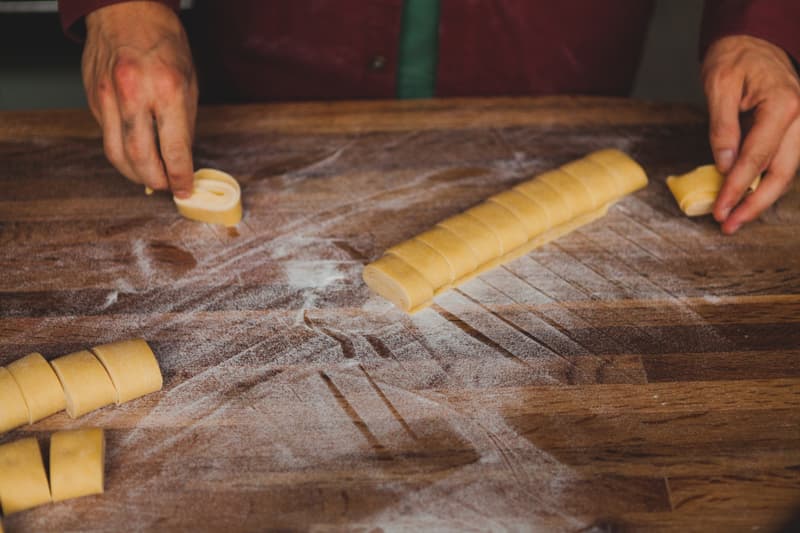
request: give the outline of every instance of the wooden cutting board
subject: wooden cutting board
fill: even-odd
[[[43,442],[53,429],[98,426],[108,429],[107,493],[48,506],[7,518],[7,531],[120,530],[411,529],[574,531],[616,526],[670,531],[775,528],[800,501],[800,192],[796,189],[761,219],[732,237],[722,236],[711,218],[683,218],[664,184],[665,177],[710,161],[705,115],[693,108],[611,99],[557,97],[534,99],[451,100],[223,107],[201,110],[194,164],[227,170],[241,181],[246,212],[242,225],[231,231],[181,219],[166,193],[150,197],[118,175],[103,156],[98,130],[85,111],[0,113],[0,365],[35,350],[50,358],[103,342],[142,335],[152,343],[166,376],[163,392],[72,421],[64,413],[0,437],[2,442],[33,434]],[[652,179],[648,188],[614,206],[607,217],[442,296],[433,307],[410,318],[367,290],[360,278],[361,268],[388,247],[524,179],[605,146],[624,149],[641,163]]]

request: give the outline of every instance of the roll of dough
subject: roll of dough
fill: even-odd
[[[670,176],[666,179],[667,184],[682,212],[690,217],[705,215],[711,213],[717,197],[725,181],[725,177],[716,169],[715,165],[701,166],[690,172],[679,176]],[[748,187],[750,192],[755,191],[760,181],[759,177]]]
[[[49,363],[39,353],[32,353],[10,364],[7,368],[18,384],[26,403],[29,413],[29,423],[33,423],[46,417],[65,409],[66,405],[64,392],[58,378]]]
[[[16,381],[6,368],[0,366],[0,434],[25,424],[29,423],[29,412],[23,396]]]
[[[107,372],[115,388],[115,400],[117,404],[123,403],[160,390],[163,384],[163,378],[155,355],[145,340],[141,339],[134,339],[92,347],[91,351],[95,354]]]
[[[54,502],[95,494],[100,494],[104,492],[104,467],[105,445],[103,429],[93,428],[58,432],[52,435],[49,454],[50,483],[52,498]]]
[[[50,502],[51,498],[49,487],[38,442],[35,437],[23,439],[0,446],[0,502],[5,516]]]
[[[75,418],[94,410],[114,403],[117,395],[116,390],[107,372],[100,361],[90,352],[85,350],[63,356],[52,361],[51,363],[63,387],[66,399],[66,409],[69,416]]]
[[[414,312],[428,305],[436,295],[506,261],[510,260],[604,215],[612,203],[647,184],[646,174],[637,163],[620,151],[609,149],[592,153],[582,159],[565,165],[560,169],[545,173],[495,196],[463,213],[439,222],[436,227],[390,249],[380,258],[364,267],[363,278],[369,287],[405,311]],[[449,275],[440,259],[425,249],[408,242],[420,241],[439,253],[449,265]]]
[[[227,173],[212,169],[198,169],[194,175],[194,189],[192,195],[185,199],[173,198],[180,215],[190,219],[208,223],[219,224],[230,227],[239,223],[242,217],[241,190],[237,181]]]

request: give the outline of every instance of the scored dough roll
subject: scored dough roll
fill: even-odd
[[[51,437],[49,463],[52,501],[56,502],[104,492],[104,473],[105,443],[103,430],[96,428],[56,432]]]
[[[391,248],[380,258],[364,267],[363,278],[369,287],[405,311],[414,312],[430,304],[433,297],[487,270],[519,256],[604,215],[612,203],[647,184],[646,174],[638,164],[622,152],[611,148],[592,153],[581,159],[517,185],[513,189],[498,194],[460,214],[438,223],[436,227],[415,237],[411,241],[421,241],[442,256],[450,267],[450,276],[445,275],[443,264],[430,250],[402,243]]]
[[[36,438],[30,437],[0,446],[0,502],[5,516],[47,503],[51,501],[49,486],[42,459],[40,448]]]
[[[102,364],[91,352],[85,350],[63,356],[52,361],[51,363],[63,387],[66,399],[66,408],[68,415],[72,418],[76,418],[96,409],[115,403],[117,393],[112,381]]]
[[[690,172],[680,176],[669,176],[666,181],[667,185],[683,213],[690,217],[705,215],[711,213],[717,197],[724,183],[725,178],[714,165],[703,165]],[[749,192],[755,191],[760,181],[758,176],[748,189]]]
[[[26,403],[29,413],[29,423],[33,423],[58,412],[64,409],[66,405],[64,392],[58,378],[50,365],[40,353],[32,353],[10,364],[7,368],[18,384]]]
[[[145,340],[141,339],[134,339],[96,346],[91,349],[106,370],[115,388],[115,403],[120,404],[160,390],[163,385],[163,378],[155,355]]]
[[[0,367],[0,434],[25,424],[29,422],[29,411],[18,385],[9,371],[4,367]]]
[[[199,169],[194,174],[194,188],[191,196],[185,199],[173,198],[180,215],[190,219],[208,223],[219,224],[230,227],[239,223],[242,217],[241,190],[238,182],[230,174],[214,169]]]

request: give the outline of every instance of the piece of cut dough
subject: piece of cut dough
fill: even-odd
[[[163,379],[158,362],[152,350],[144,339],[133,339],[92,347],[91,351],[95,354],[106,370],[116,390],[115,400],[117,404],[126,402],[160,390],[163,385]]]
[[[669,176],[666,182],[682,212],[690,217],[705,215],[711,213],[717,197],[724,183],[725,178],[714,165],[703,165],[688,173],[678,176]],[[747,189],[751,192],[755,190],[760,182],[760,176]]]
[[[231,227],[239,223],[242,217],[241,190],[237,181],[227,173],[212,169],[199,169],[194,174],[194,189],[192,195],[185,199],[173,198],[180,214],[189,219]]]
[[[387,254],[394,255],[408,264],[416,265],[416,269],[426,280],[432,286],[439,286],[447,284],[453,281],[453,274],[449,264],[442,254],[430,246],[416,239],[412,239],[401,243],[393,247],[386,251]]]
[[[30,437],[0,446],[0,502],[5,516],[47,503],[51,501],[50,491],[37,438]]]
[[[406,255],[404,260],[391,254],[391,249],[382,257],[364,268],[363,277],[369,287],[404,310],[412,313],[429,305],[433,297],[482,273],[565,234],[606,214],[609,206],[623,196],[646,185],[646,175],[637,163],[618,150],[603,150],[589,155],[579,162],[565,165],[562,170],[551,171],[516,186],[511,190],[499,194],[459,215],[440,222],[437,227],[412,239],[422,241],[441,252],[451,267],[451,282],[440,272],[426,272],[432,261],[417,261],[413,255]],[[429,236],[436,231],[436,240]],[[404,247],[402,243],[393,249]]]
[[[10,373],[5,367],[0,367],[0,434],[30,422],[29,421],[29,412],[23,396],[16,381]]]
[[[26,403],[29,413],[29,423],[35,422],[65,409],[66,405],[64,392],[58,379],[50,365],[40,353],[32,353],[10,364],[7,368],[18,384]]]
[[[66,399],[66,409],[69,416],[75,418],[94,410],[114,403],[117,395],[116,390],[110,377],[101,362],[90,352],[85,350],[63,356],[53,360],[51,364],[62,384]]]
[[[50,488],[52,496],[52,501],[56,502],[104,492],[104,471],[105,443],[103,430],[96,428],[57,432],[52,435],[50,446]]]

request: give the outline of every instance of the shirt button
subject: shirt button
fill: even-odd
[[[369,69],[373,71],[379,71],[385,68],[387,62],[385,57],[381,55],[377,55],[372,58],[369,63]]]

